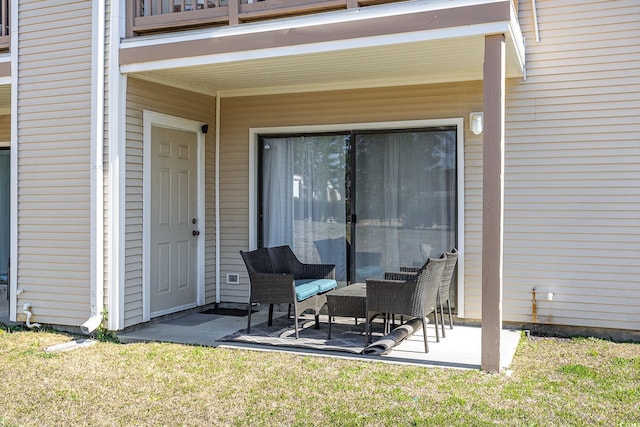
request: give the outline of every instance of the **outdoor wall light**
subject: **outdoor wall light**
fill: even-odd
[[[469,115],[469,124],[471,132],[476,135],[480,135],[483,131],[483,112],[471,112]]]

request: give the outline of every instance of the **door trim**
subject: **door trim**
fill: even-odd
[[[166,313],[152,313],[157,316],[205,304],[204,262],[206,233],[205,214],[205,168],[204,164],[205,156],[205,136],[201,129],[204,123],[143,109],[143,258],[142,279],[143,321],[151,320],[150,303],[150,265],[150,253],[151,241],[150,237],[151,195],[151,128],[155,126],[191,132],[195,133],[197,137],[197,187],[196,191],[197,197],[197,211],[200,235],[197,242],[196,303],[185,306],[173,308]]]
[[[399,121],[317,125],[310,125],[279,127],[262,127],[249,129],[249,198],[248,202],[249,208],[249,220],[248,249],[257,249],[258,233],[257,213],[258,205],[258,143],[260,134],[275,134],[325,132],[344,132],[353,131],[422,128],[445,126],[456,126],[457,132],[457,148],[458,216],[458,248],[459,254],[457,271],[458,289],[458,296],[457,300],[458,314],[460,318],[464,318],[464,242],[465,238],[464,229],[465,219],[464,214],[465,186],[464,173],[464,118],[460,117],[449,118]]]

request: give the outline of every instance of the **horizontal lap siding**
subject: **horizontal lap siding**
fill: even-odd
[[[468,117],[468,112],[482,109],[482,82],[463,82],[454,84],[387,88],[362,90],[291,94],[249,97],[225,98],[221,99],[221,150],[220,154],[221,246],[221,300],[231,302],[246,302],[248,298],[248,276],[238,251],[249,246],[248,225],[250,221],[248,207],[249,190],[248,137],[250,128],[281,126],[320,125],[343,123],[359,123],[463,117]],[[478,260],[480,256],[480,241],[470,241],[469,235],[479,239],[481,207],[481,160],[481,139],[465,131],[465,160],[468,165],[465,172],[465,185],[467,189],[465,226],[467,230],[465,259]],[[466,280],[465,289],[479,288],[479,270],[472,272],[465,268]],[[226,285],[226,273],[240,273],[240,285]]]
[[[574,326],[640,329],[640,109],[640,4],[636,0],[569,2],[537,0],[540,35],[540,44],[534,41],[530,2],[521,2],[520,14],[527,41],[527,79],[508,85],[505,200],[504,319],[519,322],[531,321],[532,289],[537,288],[537,322]],[[553,301],[546,301],[547,292],[554,292]]]
[[[18,52],[18,146],[18,288],[24,289],[17,304],[31,303],[34,315],[33,321],[63,325],[79,325],[87,319],[90,313],[90,246],[91,58],[91,3],[84,1],[19,1]]]
[[[156,112],[208,123],[211,129],[206,136],[205,160],[206,164],[205,188],[206,192],[206,207],[205,279],[206,303],[215,302],[215,163],[215,132],[215,98],[140,80],[129,77],[127,91],[126,146],[126,198],[125,251],[124,328],[142,322],[143,310],[142,280],[143,230],[143,110],[150,110]]]

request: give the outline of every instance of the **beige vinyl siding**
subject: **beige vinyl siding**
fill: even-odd
[[[31,303],[34,316],[32,321],[62,325],[79,325],[87,319],[90,313],[90,241],[91,53],[91,1],[30,1],[22,0],[17,3],[20,24],[16,28],[19,42],[18,59],[18,144],[16,148],[18,156],[18,287],[25,290],[18,298],[18,304]]]
[[[248,225],[250,221],[248,207],[249,190],[248,137],[250,128],[351,123],[384,122],[390,121],[466,117],[470,111],[482,110],[482,82],[463,82],[462,83],[373,89],[230,98],[221,99],[221,137],[220,166],[221,302],[246,302],[248,298],[248,276],[239,254],[239,249],[247,249],[249,244]],[[481,138],[469,133],[465,128],[465,185],[467,189],[465,204],[466,214],[465,226],[467,230],[465,259],[469,260],[471,266],[478,266],[480,257],[481,201],[482,166],[481,161]],[[479,270],[472,272],[465,268],[466,288],[479,288]],[[240,285],[227,285],[225,279],[227,273],[240,273]]]
[[[11,132],[11,115],[0,115],[0,146],[10,146]]]
[[[143,130],[142,114],[144,109],[179,117],[209,123],[209,132],[206,136],[205,158],[206,162],[205,182],[206,200],[206,233],[205,254],[205,282],[207,303],[215,302],[215,151],[215,98],[140,80],[129,78],[127,91],[126,156],[126,213],[125,236],[125,287],[124,328],[142,322],[143,308],[142,292],[143,222]]]
[[[640,4],[637,0],[564,2],[536,0],[541,43],[534,42],[531,2],[520,2],[520,15],[527,43],[527,80],[512,83],[508,89],[505,197],[504,320],[531,322],[532,287],[538,293],[537,322],[551,324],[628,329],[640,328],[640,160]],[[555,292],[553,301],[546,301],[547,292]]]

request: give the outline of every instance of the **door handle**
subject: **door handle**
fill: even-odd
[[[193,236],[199,236],[200,234],[201,233],[197,230],[193,230],[192,233]]]

